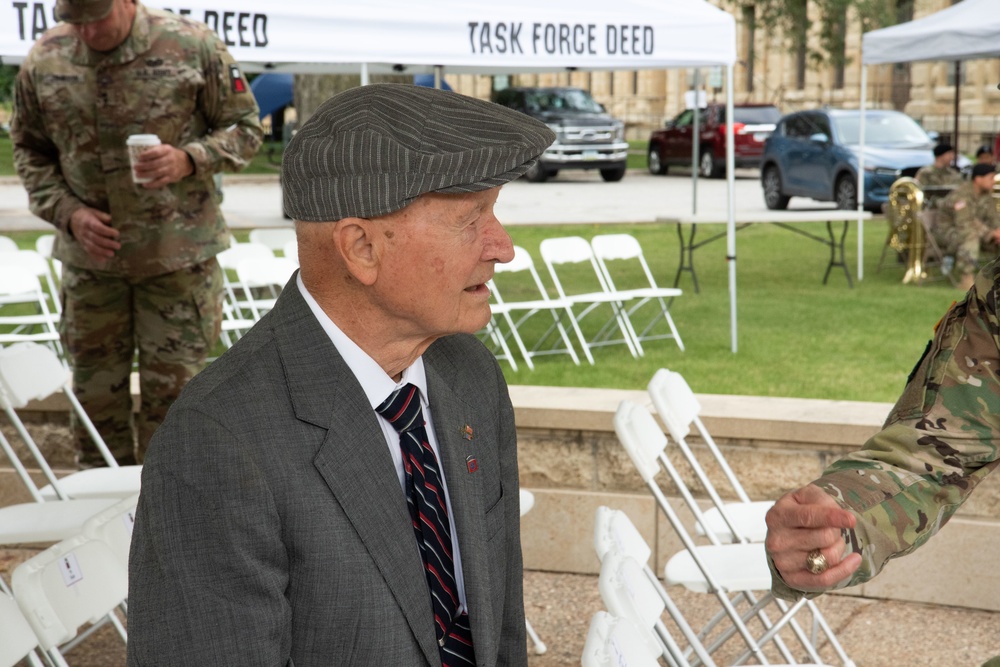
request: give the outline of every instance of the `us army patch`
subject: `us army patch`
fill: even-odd
[[[234,93],[245,93],[247,90],[246,86],[244,82],[238,65],[234,63],[229,65],[229,72],[231,88]]]

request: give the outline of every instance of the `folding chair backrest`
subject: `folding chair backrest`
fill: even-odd
[[[648,631],[652,645],[647,643],[647,647],[656,654],[660,653],[660,648],[653,638],[652,633],[654,626],[665,609],[665,604],[640,565],[631,557],[613,549],[603,558],[598,584],[601,597],[610,613],[620,618],[628,619],[637,626]]]
[[[136,510],[138,499],[138,493],[98,513],[86,521],[83,526],[82,534],[91,538],[102,542],[111,548],[112,552],[123,566],[127,568]]]
[[[299,264],[297,239],[292,239],[286,243],[282,248],[283,256],[294,262],[297,266]]]
[[[13,591],[42,648],[47,651],[74,638],[81,624],[96,622],[108,614],[127,597],[127,572],[106,544],[82,535],[61,542],[29,559],[15,569],[12,576]]]
[[[589,242],[580,236],[545,238],[540,244],[540,252],[560,296],[566,297],[567,293],[559,279],[555,266],[563,264],[578,264],[589,263],[591,269],[596,277],[602,291],[608,291],[604,276],[598,265],[591,246]]]
[[[581,661],[582,667],[659,667],[656,655],[648,651],[648,641],[640,630],[631,622],[626,619],[618,618],[604,611],[598,611],[592,618],[589,628]]]
[[[40,301],[42,296],[41,283],[33,272],[25,270],[22,266],[6,265],[0,262],[0,297],[20,296],[19,301]],[[16,253],[10,253],[9,257],[14,257]]]
[[[217,254],[216,257],[220,265],[223,269],[236,270],[237,265],[242,261],[248,259],[254,259],[274,257],[274,252],[267,246],[261,243],[247,242],[249,243],[235,243],[225,250]]]
[[[524,247],[513,245],[514,257],[510,262],[502,263],[497,263],[494,268],[494,273],[513,272],[528,270],[534,267],[534,264],[530,254]]]
[[[53,234],[43,234],[36,239],[35,248],[39,254],[46,258],[52,258],[54,249],[55,235]]]
[[[689,436],[691,424],[701,412],[701,406],[694,393],[682,375],[661,367],[653,376],[648,385],[648,391],[657,412],[673,439],[678,442]]]
[[[71,380],[71,372],[63,366],[51,349],[34,343],[17,343],[0,350],[0,400],[9,402],[9,407],[16,409],[24,408],[29,401],[45,398],[64,389]]]
[[[646,261],[639,241],[633,236],[629,234],[610,234],[606,235],[597,235],[590,240],[596,258],[610,286],[614,286],[612,275],[607,265],[608,261],[623,260],[635,260],[639,265],[647,282],[650,287],[658,287],[655,279]]]
[[[652,550],[633,523],[624,512],[612,509],[606,506],[599,506],[595,512],[594,545],[598,558],[602,561],[607,553],[616,550],[633,558],[639,563],[644,564],[648,563]]]
[[[644,408],[630,401],[625,400],[620,403],[614,418],[614,426],[622,444],[644,482],[650,484],[661,470],[659,459],[667,444],[667,438],[650,412]]]
[[[520,517],[525,515],[533,508],[535,501],[534,493],[524,489],[519,489],[520,511]]]
[[[251,230],[249,234],[249,241],[253,243],[259,243],[268,247],[272,252],[282,250],[287,242],[296,240],[295,229],[290,228],[259,228]]]
[[[0,667],[12,667],[18,663],[38,646],[38,640],[17,603],[11,596],[4,592],[0,592]]]
[[[0,252],[17,252],[19,248],[18,244],[11,238],[7,236],[0,235]]]

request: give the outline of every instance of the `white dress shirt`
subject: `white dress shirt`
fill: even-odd
[[[363,350],[341,330],[321,308],[305,287],[299,274],[296,281],[301,294],[316,318],[362,387],[380,425],[395,467],[401,489],[405,495],[405,475],[399,441],[399,435],[390,422],[375,411],[393,391],[408,383],[415,385],[419,390],[422,413],[425,420],[429,444],[440,463],[441,459],[429,405],[425,371],[422,357],[417,359],[412,365],[403,371],[400,381],[396,382]],[[446,499],[451,537],[455,579],[457,584],[460,607],[459,612],[467,611],[467,605],[460,551],[452,507],[443,465],[438,465],[439,472]]]

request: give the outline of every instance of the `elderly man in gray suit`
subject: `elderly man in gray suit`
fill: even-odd
[[[300,266],[271,311],[231,349],[189,384],[154,437],[145,461],[130,562],[128,665],[345,666],[526,665],[515,426],[506,384],[496,361],[473,335],[490,317],[488,282],[496,264],[513,258],[511,241],[492,211],[502,185],[522,175],[555,137],[545,125],[503,107],[456,94],[412,86],[383,84],[349,90],[325,102],[289,143],[282,162],[284,209],[296,221]]]

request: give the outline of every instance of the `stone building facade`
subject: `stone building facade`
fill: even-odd
[[[730,0],[709,0],[735,15],[737,22],[737,65],[734,73],[736,102],[775,103],[784,113],[823,106],[857,108],[860,100],[861,62],[861,25],[856,16],[848,13],[845,46],[846,63],[841,67],[810,64],[810,59],[797,52],[782,35],[767,34],[762,28],[752,29],[752,17]],[[691,87],[696,75],[689,69],[602,72],[568,72],[500,77],[465,75],[445,75],[453,89],[486,99],[495,85],[574,85],[589,90],[612,114],[626,121],[628,139],[645,140],[650,131],[683,110],[685,94]],[[947,140],[954,130],[955,68],[952,62],[922,62],[868,67],[868,107],[893,108],[904,111]],[[968,154],[1000,132],[1000,58],[966,61],[961,65],[959,123],[960,149]],[[698,75],[709,100],[725,101],[723,71],[703,68]],[[953,0],[913,0],[912,18],[917,19],[948,7]],[[815,24],[809,35],[809,45],[815,48],[819,38]],[[814,24],[820,19],[812,6],[809,14]]]

